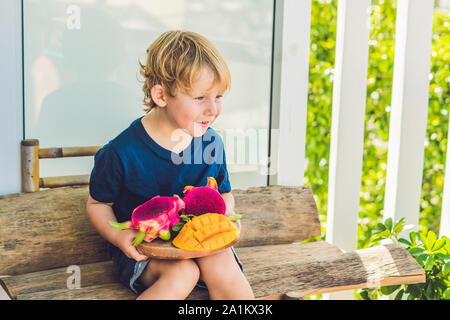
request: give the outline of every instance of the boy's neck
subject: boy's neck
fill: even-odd
[[[148,135],[161,146],[175,153],[179,153],[189,146],[193,137],[187,133],[185,133],[171,123],[166,113],[166,108],[158,107],[143,117],[141,121]]]

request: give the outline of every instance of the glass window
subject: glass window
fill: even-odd
[[[228,1],[212,0],[106,0],[102,1],[88,0],[23,0],[24,46],[25,138],[38,138],[42,147],[103,145],[124,129],[135,119],[144,114],[142,101],[143,97],[138,61],[145,63],[146,50],[156,37],[167,30],[176,29],[195,31],[209,38],[221,51],[228,63],[232,77],[232,87],[229,95],[224,98],[222,114],[213,127],[223,136],[226,148],[229,172],[233,188],[266,185],[267,178],[265,167],[267,155],[270,112],[270,85],[271,79],[273,0],[232,0]],[[93,157],[40,160],[40,176],[52,176],[90,173],[93,163]]]

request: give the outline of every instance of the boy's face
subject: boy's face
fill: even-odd
[[[194,83],[190,92],[186,92],[183,90],[176,90],[174,98],[166,95],[166,106],[169,117],[173,121],[175,126],[184,130],[194,137],[202,136],[220,114],[222,109],[222,95],[217,85],[212,87],[212,85],[215,79],[214,74],[210,68],[204,67],[200,71]]]

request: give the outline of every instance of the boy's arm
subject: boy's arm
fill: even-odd
[[[115,246],[119,248],[129,257],[138,261],[147,259],[148,257],[140,254],[132,245],[132,241],[137,234],[137,230],[119,230],[114,228],[109,225],[110,221],[116,222],[117,221],[112,208],[112,203],[108,203],[98,202],[89,195],[86,207],[87,214],[93,226],[100,234],[104,238]]]
[[[231,216],[235,214],[236,214],[234,210],[235,206],[235,201],[233,196],[231,192],[226,192],[228,193],[223,193],[221,194],[225,202],[226,206],[226,211],[225,215],[227,216]],[[238,224],[238,228],[241,229],[241,223],[240,219],[234,222]]]
[[[226,211],[225,215],[230,216],[234,214],[235,214],[234,208],[235,206],[235,201],[233,196],[231,192],[226,192],[228,193],[222,193],[221,195],[223,198],[225,202],[226,206]]]

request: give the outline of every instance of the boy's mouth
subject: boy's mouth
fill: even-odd
[[[200,122],[195,122],[197,123],[203,127],[205,127],[209,126],[210,122],[211,121],[198,121]]]

